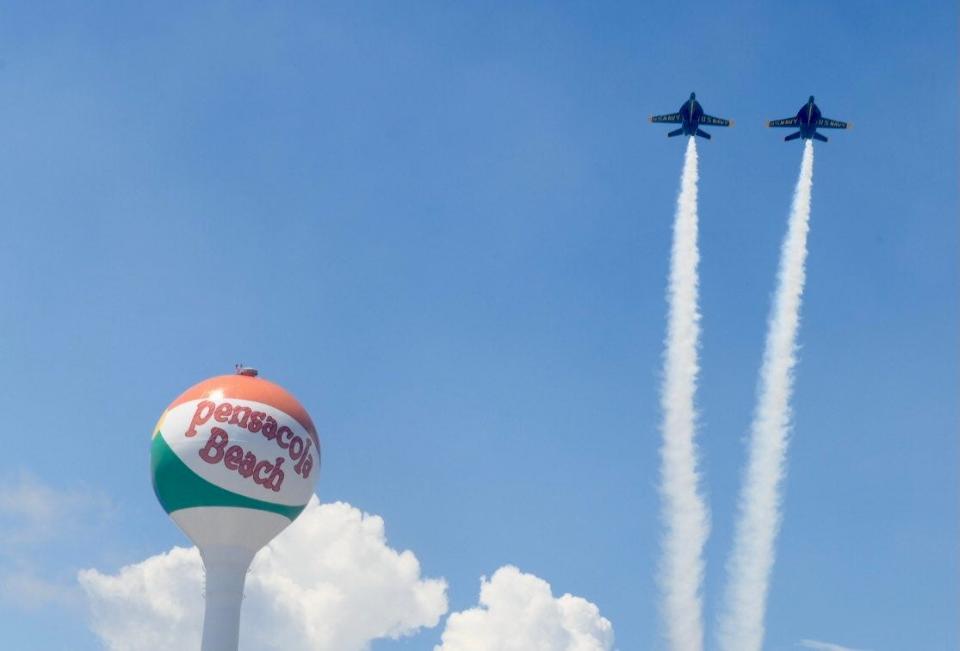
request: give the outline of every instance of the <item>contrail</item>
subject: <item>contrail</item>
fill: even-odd
[[[790,403],[800,307],[805,278],[806,243],[809,226],[813,165],[813,144],[806,141],[800,171],[793,199],[787,234],[782,246],[778,285],[770,318],[760,379],[758,403],[751,430],[749,457],[739,501],[739,516],[734,537],[734,546],[728,565],[728,584],[719,633],[720,647],[726,651],[761,651],[764,634],[764,620],[770,573],[774,560],[774,544],[782,517],[780,487],[783,478],[791,416]]]
[[[666,637],[672,651],[701,651],[703,644],[702,609],[700,590],[704,568],[702,552],[709,530],[709,516],[703,499],[699,493],[696,448],[694,442],[696,414],[694,400],[698,370],[699,313],[698,308],[698,228],[697,205],[698,161],[695,139],[691,137],[687,145],[674,225],[668,296],[669,309],[661,399],[663,413],[661,459],[661,485],[662,515],[666,529],[663,537],[660,576]]]

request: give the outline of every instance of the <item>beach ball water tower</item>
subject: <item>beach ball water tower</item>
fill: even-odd
[[[199,549],[205,570],[205,607],[201,651],[237,651],[239,638],[239,622],[245,575],[256,553],[295,519],[305,507],[313,493],[320,466],[320,444],[312,420],[301,404],[283,388],[259,377],[254,369],[238,367],[236,374],[212,377],[189,388],[168,406],[154,429],[151,450],[151,467],[154,491],[163,508]]]

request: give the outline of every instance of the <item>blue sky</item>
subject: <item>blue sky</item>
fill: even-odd
[[[867,649],[957,649],[957,543],[958,319],[957,12],[950,3],[920,1],[903,8],[863,2],[790,4],[481,3],[175,4],[152,8],[124,3],[18,3],[0,8],[0,353],[7,381],[0,402],[8,422],[0,473],[10,480],[82,497],[62,530],[22,533],[31,516],[0,510],[0,571],[30,574],[65,592],[41,606],[0,600],[0,625],[18,649],[101,649],[69,587],[81,567],[109,572],[186,541],[155,502],[147,468],[150,429],[167,403],[189,385],[245,361],[292,390],[311,411],[325,448],[317,494],[383,516],[391,547],[414,550],[428,576],[447,578],[451,613],[475,605],[480,577],[511,563],[595,604],[613,624],[620,650],[661,648],[655,572],[658,555],[658,392],[671,221],[684,145],[645,121],[648,114],[673,112],[693,89],[709,113],[738,121],[700,146],[702,362],[700,443],[713,528],[707,548],[706,615],[710,630],[717,612],[776,264],[802,148],[761,127],[765,119],[792,116],[811,93],[825,114],[857,125],[817,147],[808,267],[785,511],[769,603],[767,649],[791,649],[807,638]],[[375,641],[373,649],[433,648],[443,624],[404,641]]]

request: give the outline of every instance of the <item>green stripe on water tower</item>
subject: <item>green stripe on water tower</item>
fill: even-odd
[[[199,507],[223,507],[246,508],[276,513],[293,521],[305,507],[276,504],[251,498],[231,492],[217,486],[194,473],[168,445],[160,431],[153,438],[151,449],[151,464],[154,490],[162,506],[168,514],[184,509]]]

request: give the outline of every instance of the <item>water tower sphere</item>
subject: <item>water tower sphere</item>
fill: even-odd
[[[299,515],[313,494],[320,465],[320,445],[313,422],[301,404],[283,388],[256,376],[252,369],[239,369],[237,374],[214,377],[189,388],[168,406],[154,429],[151,450],[153,488],[162,507],[197,546],[204,561],[206,601],[202,650],[206,651],[236,650],[244,575],[255,554]]]

